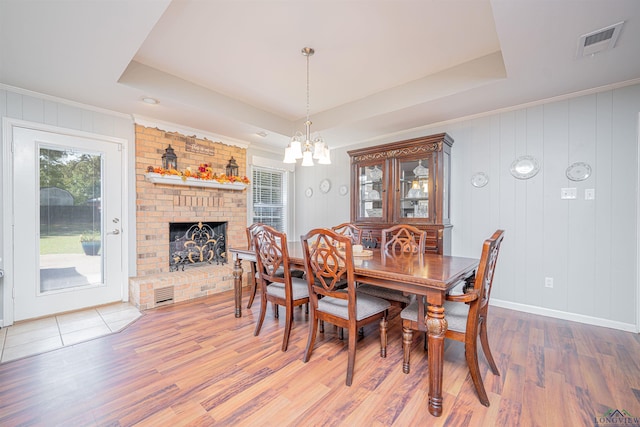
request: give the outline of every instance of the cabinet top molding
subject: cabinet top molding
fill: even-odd
[[[432,143],[424,145],[416,145],[416,146],[379,152],[379,151],[367,154],[355,155],[352,158],[353,163],[365,160],[372,160],[390,158],[406,155],[440,151],[442,148],[442,142],[438,143]]]
[[[450,148],[453,144],[453,140],[447,133],[441,133],[397,142],[359,149],[348,151],[349,156],[351,157],[352,163],[365,160],[372,160],[390,158],[412,154],[442,151],[443,144],[447,144]]]

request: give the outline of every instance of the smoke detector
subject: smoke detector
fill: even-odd
[[[624,21],[583,35],[578,39],[578,46],[576,54],[576,58],[593,55],[596,53],[613,48],[621,31]]]

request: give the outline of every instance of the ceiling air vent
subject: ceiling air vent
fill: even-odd
[[[589,56],[599,52],[613,48],[621,31],[624,21],[583,35],[578,39],[578,48],[575,56],[578,58],[585,56]]]

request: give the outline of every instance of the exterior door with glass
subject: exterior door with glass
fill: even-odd
[[[122,181],[123,150],[120,143],[97,137],[70,135],[19,127],[13,127],[12,235],[13,317],[14,321],[49,315],[122,300],[123,292],[123,266],[121,225],[123,188]]]

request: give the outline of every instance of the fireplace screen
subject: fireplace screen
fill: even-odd
[[[207,263],[225,264],[227,262],[226,255],[226,222],[220,222],[204,223],[200,222],[196,224],[190,223],[170,223],[170,271],[184,270],[185,266],[192,266],[201,265]]]

